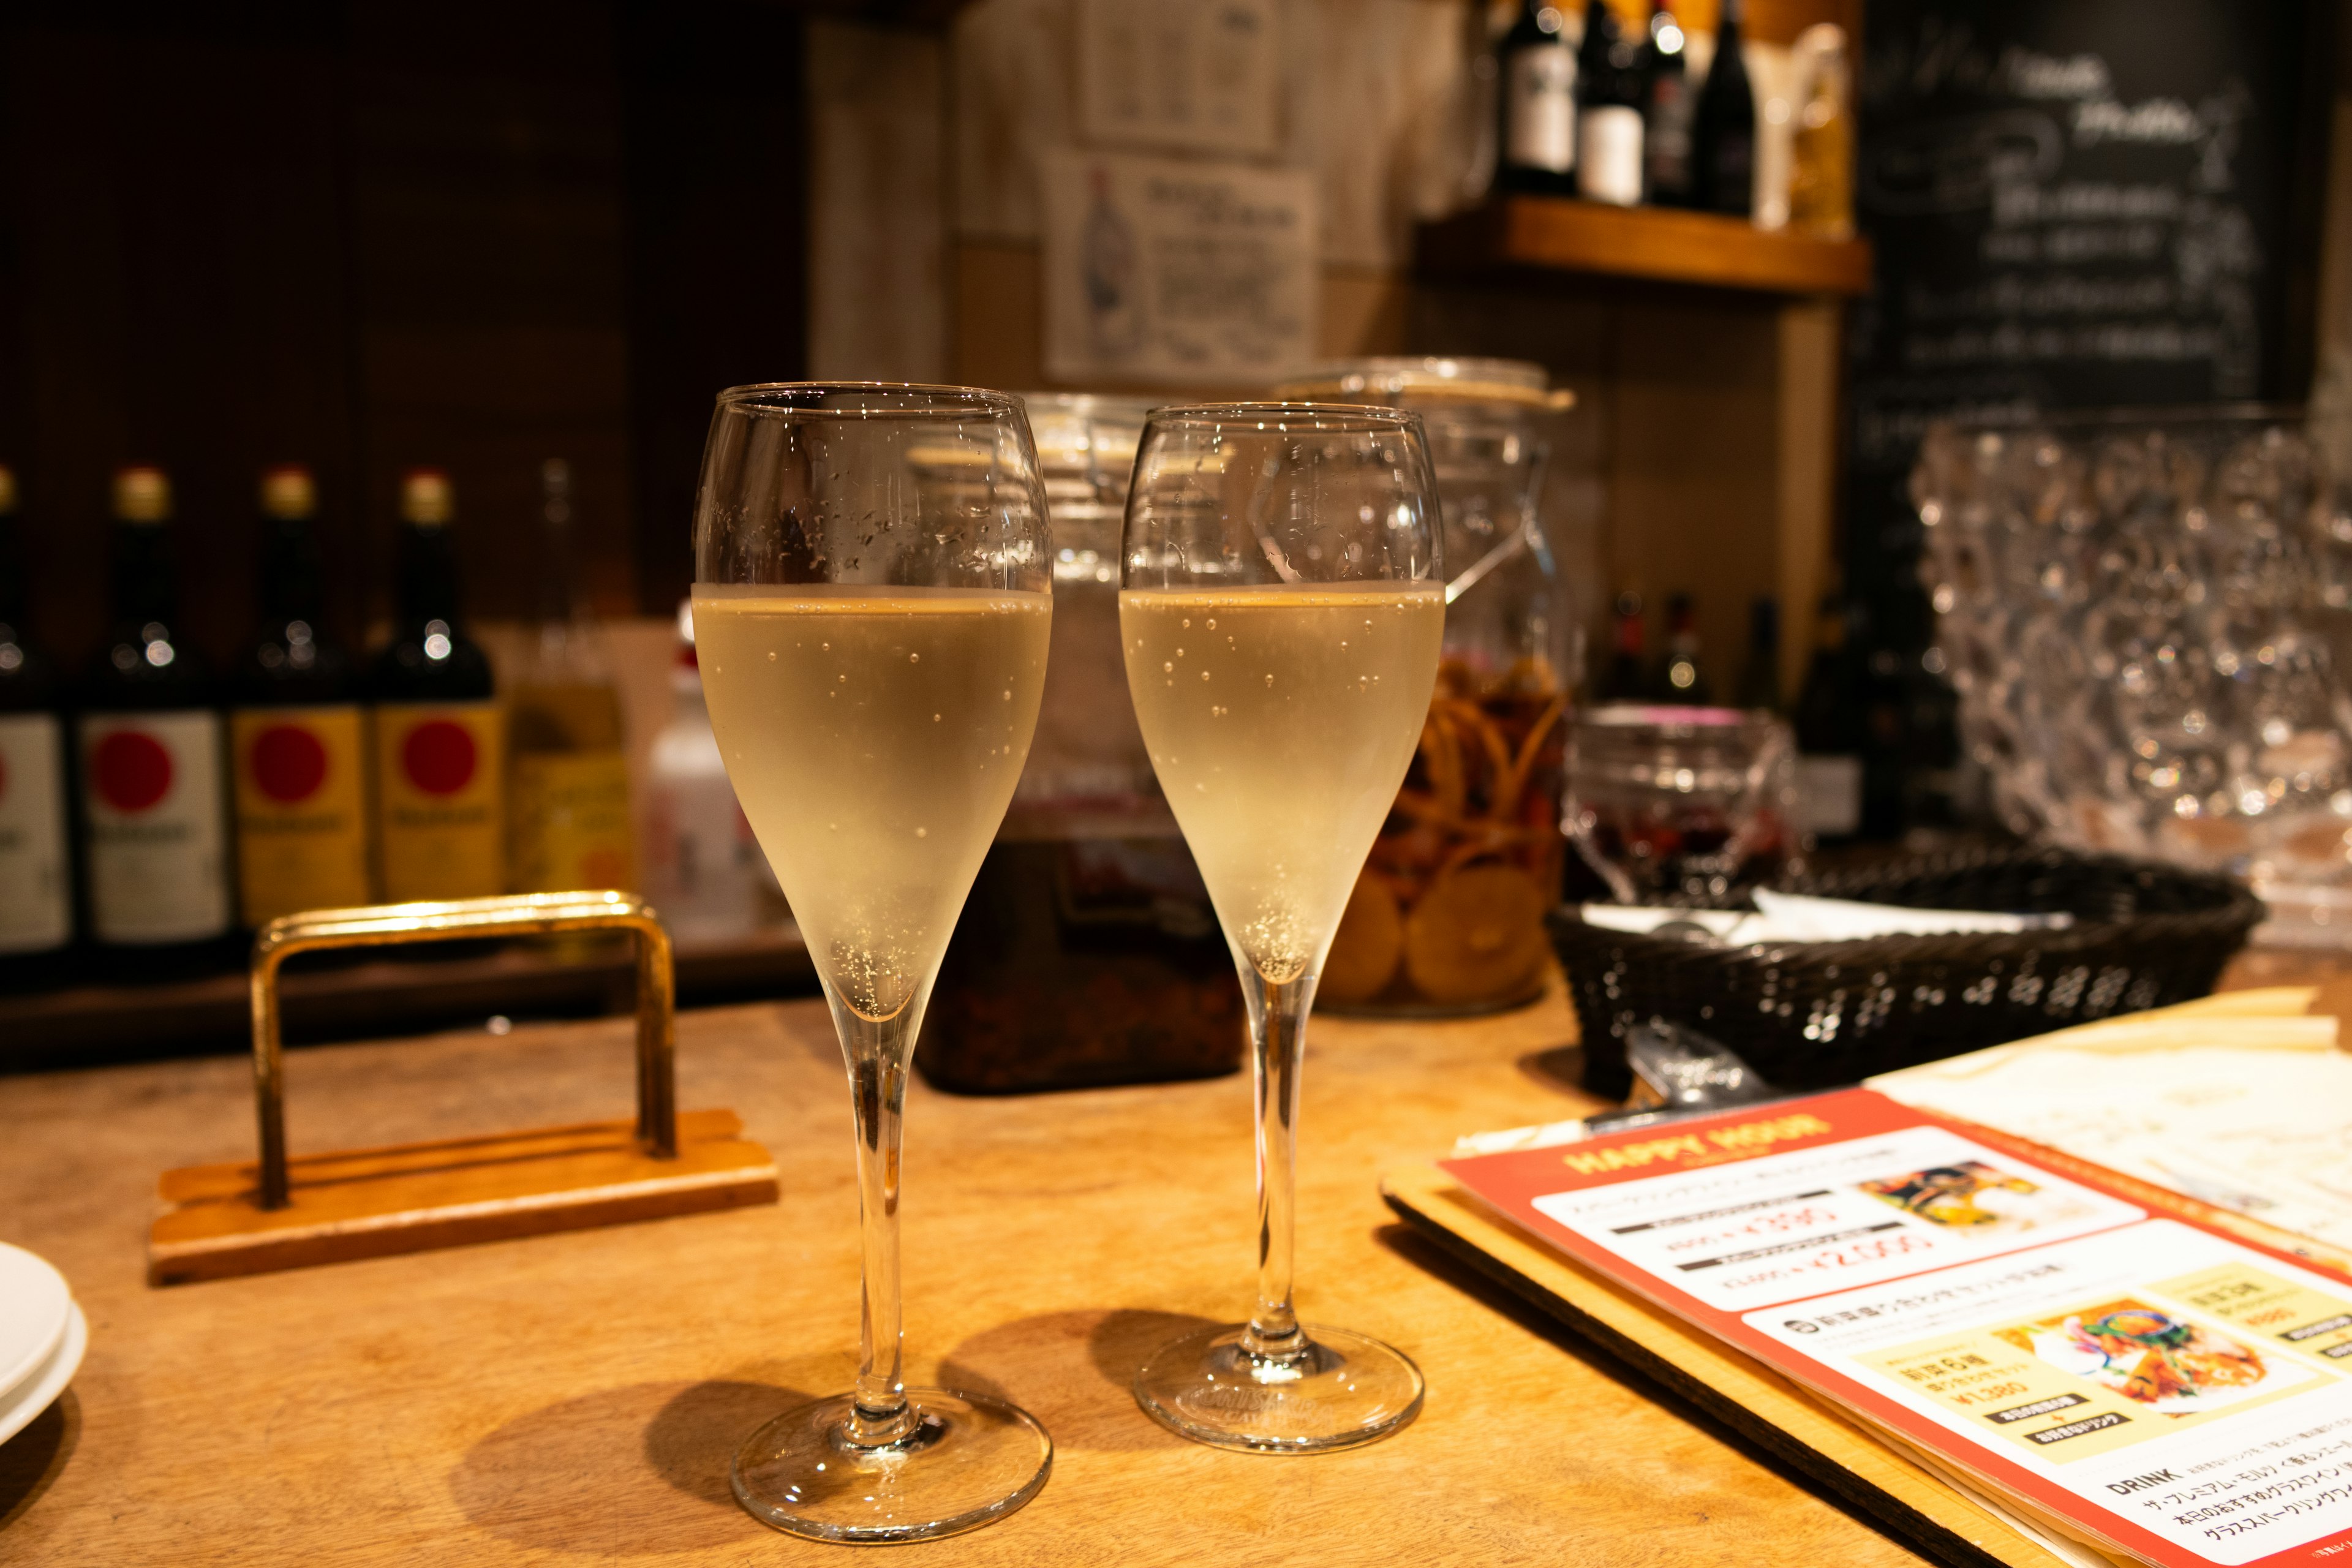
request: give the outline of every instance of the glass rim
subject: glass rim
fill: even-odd
[[[1164,405],[1151,408],[1146,421],[1149,426],[1174,426],[1214,428],[1229,426],[1264,425],[1269,418],[1297,417],[1335,421],[1336,425],[1313,426],[1345,433],[1415,431],[1425,425],[1420,410],[1376,405],[1276,400],[1231,400]]]
[[[925,418],[1023,413],[1023,405],[1017,395],[989,388],[938,384],[846,380],[830,381],[809,380],[746,384],[727,387],[718,394],[714,403],[719,409],[746,408],[824,418],[857,419],[895,417]],[[903,406],[837,407],[800,398],[824,398],[842,394],[881,394],[905,396],[908,400]]]
[[[1645,729],[1708,731],[1721,732],[1752,728],[1769,728],[1783,721],[1779,715],[1768,709],[1745,709],[1714,706],[1681,706],[1639,703],[1610,703],[1592,707],[1572,716],[1572,725],[1622,732]]]

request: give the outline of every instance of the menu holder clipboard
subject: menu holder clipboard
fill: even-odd
[[[1388,1172],[1381,1180],[1382,1195],[1402,1219],[1449,1254],[1620,1361],[1681,1395],[1877,1522],[1897,1539],[1942,1563],[1976,1568],[2078,1568],[2083,1562],[2124,1562],[2077,1543],[2073,1559],[2053,1552],[1927,1468],[1759,1362],[1582,1267],[1500,1217],[1434,1165]]]

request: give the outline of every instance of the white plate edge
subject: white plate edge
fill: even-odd
[[[70,1303],[65,1336],[40,1373],[6,1396],[0,1396],[0,1444],[7,1441],[41,1415],[63,1394],[84,1359],[89,1342],[89,1325],[78,1303]]]

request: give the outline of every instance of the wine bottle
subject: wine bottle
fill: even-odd
[[[1721,16],[1710,66],[1695,107],[1692,153],[1692,205],[1703,210],[1741,216],[1752,215],[1757,135],[1757,111],[1753,89],[1742,54],[1741,0],[1722,0]]]
[[[376,830],[383,896],[395,901],[488,896],[505,890],[505,727],[487,653],[462,630],[452,487],[440,470],[416,468],[404,476],[402,488],[397,627],[393,641],[376,660],[372,676]]]
[[[248,927],[299,910],[366,904],[373,898],[365,778],[364,723],[350,660],[325,630],[325,581],[315,528],[316,488],[310,472],[299,465],[273,467],[261,477],[257,626],[241,661],[230,725],[236,818],[237,877],[241,918]]]
[[[1617,596],[1612,606],[1612,656],[1595,700],[1601,702],[1640,702],[1648,697],[1648,674],[1644,650],[1643,602],[1639,595],[1627,590]]]
[[[572,581],[573,557],[570,469],[563,458],[549,458],[542,466],[542,573],[541,609],[529,653],[511,687],[509,725],[511,755],[509,885],[517,892],[630,887],[635,879],[627,767],[619,696],[601,651],[601,637]]]
[[[1576,89],[1578,114],[1575,168],[1578,195],[1588,200],[1621,205],[1637,205],[1642,199],[1643,181],[1642,83],[1639,68],[1639,46],[1623,37],[1605,0],[1588,0],[1583,37],[1579,48]]]
[[[671,671],[672,717],[653,739],[648,763],[646,890],[675,936],[682,942],[723,941],[746,936],[757,924],[765,865],[728,778],[699,678],[689,602],[679,605],[679,653]]]
[[[17,490],[13,471],[0,467],[0,976],[10,982],[34,980],[73,936],[60,697],[54,665],[33,641],[26,623],[30,595],[17,515]]]
[[[155,467],[133,466],[118,471],[113,489],[111,630],[84,687],[77,727],[85,868],[91,934],[102,947],[143,949],[142,973],[195,969],[231,960],[232,907],[222,718],[215,684],[178,625],[177,576],[171,536],[172,495],[168,477]]]
[[[1693,101],[1685,56],[1686,35],[1673,13],[1661,3],[1654,5],[1639,73],[1645,88],[1643,160],[1645,167],[1645,199],[1659,205],[1685,205],[1690,199]]]
[[[1769,595],[1759,595],[1751,602],[1748,644],[1738,689],[1737,705],[1742,709],[1777,712],[1782,708],[1781,687],[1780,677],[1780,621],[1778,602]]]
[[[1709,668],[1702,660],[1692,595],[1677,593],[1667,600],[1667,637],[1652,679],[1652,700],[1664,705],[1709,705],[1713,700],[1713,687]]]
[[[1562,34],[1563,16],[1557,6],[1536,0],[1523,0],[1520,16],[1497,46],[1500,121],[1495,189],[1508,193],[1567,195],[1574,191],[1576,60]]]
[[[1790,202],[1790,226],[1798,232],[1830,240],[1853,237],[1853,140],[1843,29],[1823,22],[1807,28],[1799,39],[1796,52],[1808,86],[1794,133]]]
[[[1822,841],[1852,838],[1862,826],[1864,728],[1846,644],[1843,616],[1837,598],[1825,595],[1819,609],[1813,647],[1794,717],[1799,752],[1799,828]]]

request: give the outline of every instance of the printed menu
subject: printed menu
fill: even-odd
[[[2352,1552],[2352,1281],[1978,1142],[1963,1126],[1857,1089],[1575,1142],[1450,1161],[1444,1169],[1508,1219],[1662,1308],[1698,1325],[2069,1535],[2164,1566],[2314,1563]]]

